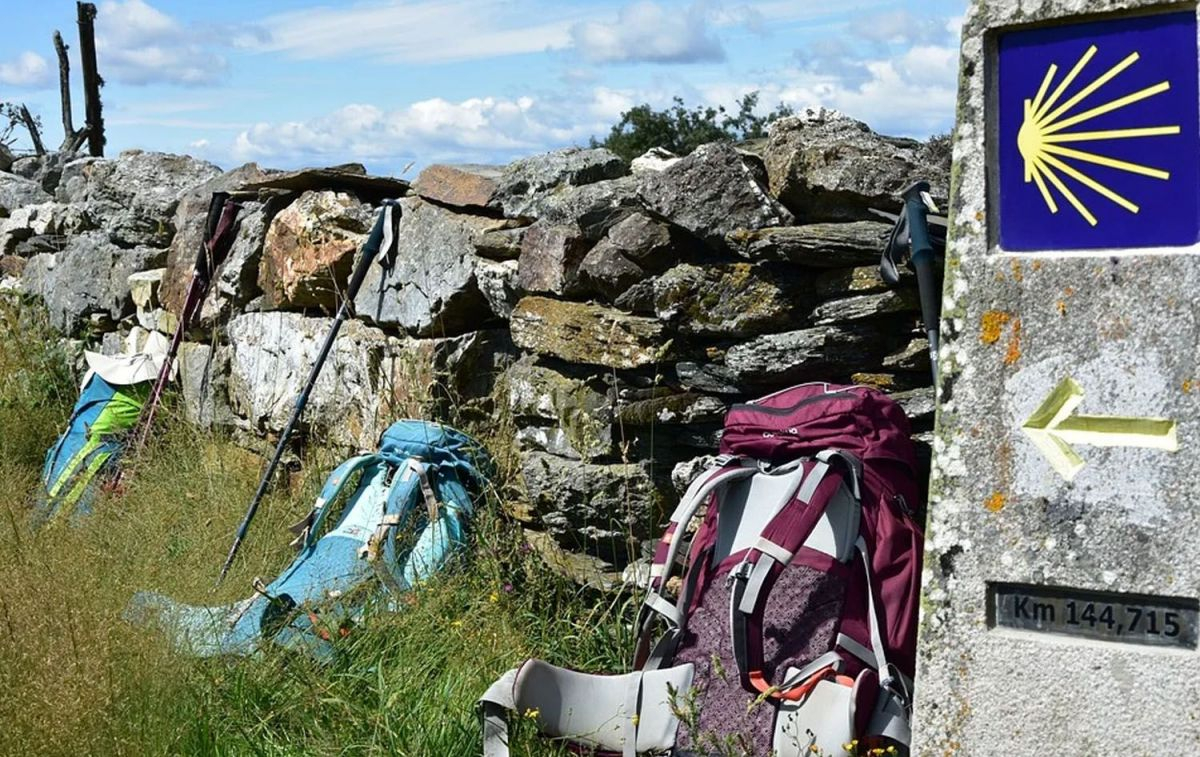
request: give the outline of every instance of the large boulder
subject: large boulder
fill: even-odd
[[[857,221],[844,223],[818,223],[787,227],[762,229],[739,229],[729,234],[727,240],[731,248],[739,254],[753,260],[774,260],[787,261],[798,265],[821,268],[839,268],[878,264],[885,243],[892,229],[891,225],[875,221]]]
[[[75,234],[94,228],[91,220],[81,207],[54,202],[46,202],[38,204],[25,205],[13,210],[7,218],[0,219],[0,253],[21,254],[21,243],[40,237],[45,237],[47,242],[58,240],[60,236]],[[61,245],[50,245],[56,249]]]
[[[180,198],[174,217],[175,234],[168,249],[167,266],[160,298],[167,309],[178,315],[203,239],[208,207],[214,192],[235,190],[247,181],[264,179],[273,174],[254,163],[248,163],[219,175],[184,193]],[[206,299],[201,312],[211,317],[218,312],[224,317],[229,307],[239,307],[258,294],[257,275],[263,240],[265,234],[264,221],[269,223],[270,217],[264,217],[266,208],[263,202],[242,199],[238,220],[239,228],[234,247],[218,271],[217,279],[232,290],[233,301],[222,306],[222,299],[213,288]],[[273,203],[271,210],[278,210],[279,204]]]
[[[140,245],[163,247],[169,246],[176,231],[174,215],[180,199],[186,192],[219,175],[221,171],[216,165],[187,156],[127,149],[114,160],[74,161],[63,167],[63,176],[57,191],[59,201],[87,203],[88,211],[101,229],[105,230],[116,244],[125,247]]]
[[[14,162],[11,169],[13,173],[36,182],[48,193],[53,194],[62,176],[64,166],[76,158],[75,154],[64,152],[54,152],[39,156],[29,156],[21,158]]]
[[[607,455],[612,449],[612,407],[607,396],[596,389],[595,382],[568,376],[540,364],[531,356],[526,356],[511,366],[505,375],[509,409],[520,425],[518,440],[522,445],[572,458],[589,460]]]
[[[609,179],[614,179],[628,174],[628,167],[617,155],[605,149],[599,148],[588,149],[566,148],[518,160],[505,167],[497,180],[490,205],[500,208],[509,217],[541,217],[545,214],[541,207],[547,194],[561,191],[567,187],[577,187]]]
[[[883,279],[878,265],[866,265],[854,267],[824,270],[813,276],[812,283],[815,296],[819,299],[829,299],[849,295],[866,294],[883,291],[891,287]],[[903,283],[906,279],[911,281],[912,277],[907,268],[900,268]]]
[[[0,173],[0,219],[10,216],[15,210],[24,206],[50,202],[54,198],[46,192],[38,182],[15,174]]]
[[[519,265],[517,260],[498,261],[480,258],[476,263],[476,275],[478,286],[492,314],[501,320],[507,321],[511,315],[512,311],[522,295],[522,291],[519,284]]]
[[[407,340],[408,352],[412,352],[415,345],[428,345],[437,398],[444,401],[443,409],[460,417],[477,404],[486,404],[495,392],[497,383],[519,356],[519,352],[513,343],[507,329],[498,328],[471,332],[455,337],[430,340]]]
[[[320,308],[327,312],[335,310],[349,278],[356,254],[365,240],[373,222],[373,210],[347,193],[327,191],[308,191],[274,216],[266,235],[258,277],[259,285],[264,294],[264,309],[291,309]]]
[[[500,261],[514,260],[519,257],[524,237],[527,227],[523,226],[488,229],[475,238],[475,249],[477,254],[484,258]],[[521,223],[520,220],[513,223]]]
[[[689,246],[696,246],[695,240],[666,223],[642,212],[636,212],[625,217],[608,229],[606,240],[625,257],[646,271],[661,272],[683,259],[689,252]]]
[[[304,416],[305,425],[333,444],[350,447],[374,447],[380,433],[394,418],[395,386],[419,386],[421,393],[428,393],[428,355],[406,353],[404,343],[356,320],[348,320],[341,329],[311,395]],[[277,311],[237,315],[227,326],[230,366],[228,392],[231,408],[258,432],[276,432],[283,428],[334,319],[306,317],[299,313]]]
[[[59,182],[55,190],[55,198],[58,202],[67,203],[80,203],[85,201],[90,187],[90,179],[93,165],[106,162],[105,158],[86,156],[67,161],[63,166]]]
[[[246,424],[234,413],[230,404],[228,391],[230,346],[190,342],[182,342],[178,355],[178,373],[183,412],[188,422],[202,428],[242,428]]]
[[[580,284],[587,289],[601,295],[610,302],[616,301],[631,287],[647,278],[647,272],[631,260],[606,237],[595,245],[583,258],[578,267],[578,279]]]
[[[652,217],[648,213],[635,211],[630,213],[609,228],[606,235],[588,252],[578,269],[582,285],[613,303],[619,303],[630,289],[642,283],[650,284],[651,274],[662,272],[688,255],[688,247],[697,243],[675,227]],[[654,308],[643,308],[648,312]]]
[[[484,327],[495,319],[489,300],[481,289],[477,267],[481,260],[475,253],[477,240],[487,232],[504,226],[503,220],[454,213],[416,197],[406,197],[400,201],[402,214],[398,230],[395,264],[391,271],[373,264],[355,301],[356,312],[374,324],[399,326],[415,336],[453,336]]]
[[[89,232],[70,239],[62,252],[37,255],[30,260],[23,273],[22,284],[25,293],[44,300],[52,324],[65,334],[72,335],[80,333],[91,324],[105,330],[135,311],[128,279],[134,273],[162,266],[164,250],[144,247],[123,249],[110,242],[105,233]]]
[[[910,326],[914,318],[905,318],[898,314],[920,312],[920,303],[916,289],[901,289],[859,295],[826,301],[815,308],[811,315],[812,322],[817,325],[848,322],[880,316],[890,315],[897,318],[896,323],[902,324],[901,329]]]
[[[560,301],[529,295],[518,303],[511,316],[511,326],[514,342],[521,348],[567,361],[620,369],[631,369],[655,364],[668,355],[671,344],[665,333],[664,325],[656,319],[636,316],[598,305]]]
[[[724,365],[735,384],[758,388],[765,384],[775,386],[803,381],[825,379],[835,380],[847,378],[851,373],[879,366],[885,356],[907,343],[910,329],[896,327],[888,322],[875,321],[861,324],[827,325],[762,336],[734,345],[724,355]]]
[[[698,148],[690,155],[662,171],[645,173],[639,176],[641,198],[650,209],[715,247],[724,247],[726,235],[738,229],[757,229],[791,224],[793,220],[791,213],[768,194],[766,187],[766,175],[758,159],[739,151],[729,143],[711,143]]]
[[[476,211],[482,211],[492,207],[503,170],[501,166],[477,165],[455,165],[435,164],[423,169],[410,189],[423,198],[444,205]]]
[[[156,268],[131,274],[128,279],[131,299],[134,305],[139,326],[148,330],[160,330],[166,333],[172,333],[176,322],[174,318],[161,309],[159,296],[164,275],[166,268]]]
[[[538,219],[551,224],[568,223],[577,225],[589,241],[597,241],[613,227],[632,214],[645,211],[645,206],[640,196],[638,180],[630,175],[577,187],[566,186],[540,196],[533,203],[529,212]]]
[[[665,497],[652,478],[647,463],[594,464],[567,459],[533,450],[522,454],[522,474],[528,496],[527,518],[569,549],[581,551],[622,567],[637,548],[637,543],[657,530],[665,505]]]
[[[265,202],[245,201],[239,217],[237,234],[223,264],[219,268],[199,312],[199,324],[206,328],[212,325],[225,322],[234,314],[245,309],[261,295],[258,281],[262,253],[271,220],[283,203],[282,198],[272,198]]]
[[[560,295],[573,295],[581,293],[579,270],[589,246],[579,226],[573,223],[554,223],[538,220],[526,232],[523,238],[518,270],[518,284],[524,291],[532,293],[550,293]]]
[[[244,191],[259,192],[264,190],[297,193],[312,191],[331,191],[348,193],[369,204],[379,204],[382,200],[401,197],[408,193],[409,185],[406,181],[392,177],[369,175],[363,165],[358,163],[348,163],[329,167],[309,167],[287,172],[272,172],[264,178],[247,180],[238,188]]]
[[[755,265],[747,263],[723,263],[706,265],[680,264],[653,280],[655,307],[658,318],[673,324],[681,333],[733,337],[741,337],[771,331],[781,331],[791,328],[808,292],[805,279],[790,267]]]
[[[863,123],[837,112],[822,109],[777,120],[771,124],[764,156],[771,192],[802,221],[869,219],[871,207],[886,209],[896,206],[901,191],[919,179],[930,181],[936,196],[948,197],[948,176],[941,161],[937,160],[923,144],[914,140],[879,135]]]

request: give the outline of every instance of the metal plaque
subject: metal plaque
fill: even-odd
[[[1200,601],[1189,598],[1103,592],[1062,587],[999,583],[990,583],[988,587],[988,626],[1041,632],[1115,642],[1192,649],[1197,648]]]

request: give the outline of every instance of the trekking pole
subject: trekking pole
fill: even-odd
[[[385,252],[385,260],[389,265],[393,246],[396,240],[396,225],[399,220],[399,206],[396,200],[385,200],[370,234],[362,249],[361,257],[354,271],[334,321],[303,387],[296,399],[291,415],[282,431],[271,459],[261,478],[255,494],[237,531],[216,583],[220,585],[230,568],[283,454],[292,431],[299,420],[343,322],[349,317],[355,297],[381,247]]]
[[[902,195],[904,202],[911,248],[911,261],[916,273],[923,324],[928,338],[934,386],[938,379],[939,326],[941,295],[934,266],[934,251],[930,239],[927,217],[932,200],[929,194],[930,186],[928,182],[920,181],[908,188]]]
[[[131,448],[135,454],[143,448],[147,440],[162,394],[171,375],[173,364],[189,324],[207,293],[214,272],[223,261],[232,245],[237,216],[243,206],[231,200],[228,192],[214,192],[211,197],[204,228],[204,234],[186,291],[175,331],[157,378],[135,428]],[[112,487],[117,488],[124,477],[123,467],[116,476]]]

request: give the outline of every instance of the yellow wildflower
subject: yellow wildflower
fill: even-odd
[[[537,719],[540,714],[540,710],[537,708],[527,708],[524,713],[524,717],[528,719]]]
[[[496,592],[492,592],[489,596],[489,602],[495,603],[499,601],[499,594]]]

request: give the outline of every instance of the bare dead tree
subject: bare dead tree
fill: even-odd
[[[36,155],[41,156],[45,155],[46,151],[41,139],[39,121],[33,117],[27,107],[22,103],[19,108],[20,118],[30,135],[35,151]]]
[[[64,43],[61,33],[56,30],[53,36],[53,42],[58,58],[62,121],[64,137],[59,152],[75,153],[86,139],[87,127],[76,130],[73,125],[73,111],[70,87],[70,66],[68,54],[68,46]]]
[[[95,3],[77,2],[77,21],[79,29],[80,53],[82,68],[86,117],[85,126],[90,155],[102,158],[105,142],[104,127],[100,94],[100,90],[104,83],[98,72],[94,36],[94,20],[97,14]]]
[[[53,36],[53,43],[58,57],[62,120],[65,140],[74,136],[71,96],[70,91],[70,67],[67,46],[64,42],[61,34],[57,29]]]

